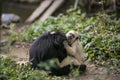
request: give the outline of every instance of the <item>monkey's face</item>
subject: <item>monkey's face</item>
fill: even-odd
[[[77,38],[78,40],[78,32],[74,31],[75,30],[70,30],[70,31],[66,33],[66,36],[69,43],[72,44]]]

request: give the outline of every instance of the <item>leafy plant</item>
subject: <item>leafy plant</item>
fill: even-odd
[[[0,68],[0,80],[63,80],[63,78],[62,77],[58,77],[54,76],[55,77],[48,76],[46,72],[38,70],[31,70],[30,65],[19,65],[14,62],[16,61],[14,61],[9,58],[4,58],[0,57],[0,65],[1,63]]]
[[[67,15],[62,15],[62,14],[57,17],[51,17],[47,19],[47,20],[43,22],[39,21],[37,21],[33,24],[32,25],[27,27],[22,33],[19,33],[15,36],[17,36],[16,40],[20,41],[31,42],[35,39],[41,34],[47,31],[58,30],[65,32],[65,33],[70,30],[73,29],[79,32],[79,38],[83,46],[84,46],[85,54],[88,55],[88,60],[93,61],[98,64],[104,65],[108,64],[110,65],[119,68],[115,65],[120,65],[119,61],[120,61],[120,25],[120,20],[112,19],[111,18],[111,17],[105,14],[96,14],[98,15],[90,18],[86,18],[84,14],[79,11],[75,12],[72,12],[72,10],[68,10],[70,11],[67,11]],[[114,58],[116,60],[118,60],[115,62],[114,62]],[[113,63],[113,61],[114,63],[114,64],[110,64]]]

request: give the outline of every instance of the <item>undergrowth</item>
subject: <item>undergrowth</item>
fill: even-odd
[[[74,12],[68,11],[67,15],[62,15],[62,14],[57,17],[51,17],[44,21],[45,22],[37,21],[31,25],[26,27],[26,29],[20,33],[16,34],[12,34],[10,38],[10,42],[16,40],[20,42],[31,42],[37,38],[41,34],[47,31],[59,30],[65,32],[65,33],[72,29],[73,29],[79,32],[79,38],[81,42],[84,47],[85,54],[89,61],[92,61],[96,63],[97,64],[105,66],[109,68],[111,72],[118,73],[120,73],[120,20],[113,19],[109,16],[105,14],[96,14],[98,15],[93,17],[87,18],[84,16],[86,15],[80,12],[81,11]],[[6,70],[3,69],[3,72],[1,73],[0,74],[3,74],[2,77],[8,78],[10,75],[14,74],[18,74],[16,79],[17,80],[17,78],[21,78],[22,77],[20,75],[24,75],[22,76],[26,80],[28,79],[28,76],[30,76],[30,79],[33,80],[32,77],[37,76],[35,80],[41,79],[42,77],[43,76],[45,78],[42,74],[42,76],[41,76],[37,74],[41,74],[39,71],[35,72],[35,73],[31,71],[29,73],[29,71],[25,73],[25,71],[22,71],[22,73],[18,73],[20,72],[13,69],[12,71],[11,69],[12,74],[8,74],[11,72],[5,72]],[[62,78],[57,78],[53,80],[58,80]],[[11,65],[15,67],[15,69],[17,68],[16,65]],[[10,66],[8,68],[4,68],[6,69],[8,70],[8,69]],[[13,80],[15,79],[11,79],[9,80]],[[7,66],[5,65],[4,65],[5,67]],[[33,76],[30,75],[35,75]]]
[[[48,76],[46,72],[38,70],[31,70],[30,65],[23,65],[15,64],[17,63],[9,58],[4,58],[0,57],[0,80],[64,80],[64,77]]]
[[[65,32],[65,33],[72,29],[73,29],[79,32],[79,38],[81,42],[84,47],[85,51],[86,56],[87,54],[88,59],[96,62],[97,63],[101,62],[100,63],[105,61],[105,64],[107,61],[111,63],[111,61],[114,62],[114,60],[120,60],[120,25],[120,20],[112,19],[108,15],[104,14],[99,14],[96,16],[90,18],[86,18],[85,15],[86,14],[83,14],[79,11],[75,12],[72,13],[68,12],[68,15],[62,15],[62,14],[57,17],[51,17],[47,19],[47,20],[43,22],[37,21],[32,25],[27,27],[22,33],[18,33],[16,36],[18,37],[16,38],[18,41],[31,42],[43,33],[47,31],[51,31],[58,30]],[[117,61],[116,62],[116,64],[119,64]],[[14,38],[15,40],[15,37]]]

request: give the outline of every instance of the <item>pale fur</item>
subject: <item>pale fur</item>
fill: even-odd
[[[72,56],[72,61],[75,65],[79,65],[83,63],[83,59],[84,59],[83,48],[80,42],[80,40],[79,39],[76,39],[79,35],[78,35],[78,32],[75,31],[73,30],[70,31],[66,34],[66,37],[68,38],[71,33],[75,36],[72,40],[68,40],[71,43],[71,47],[66,40],[63,44],[64,44],[64,46],[66,49],[69,55]],[[75,39],[76,39],[76,40]],[[64,62],[65,62],[65,61]]]

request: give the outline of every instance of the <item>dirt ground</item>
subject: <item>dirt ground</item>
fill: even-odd
[[[108,74],[107,70],[103,67],[99,66],[95,66],[92,62],[86,62],[87,66],[87,70],[86,73],[75,78],[75,80],[120,80],[120,74]],[[23,44],[16,43],[15,45],[11,46],[11,51],[7,53],[1,53],[0,56],[9,57],[16,61],[17,63],[21,63],[28,62],[29,56],[28,57],[29,51],[29,44],[21,43]]]
[[[120,74],[116,74],[108,73],[109,72],[107,68],[100,66],[96,66],[94,63],[86,61],[87,69],[87,71],[85,72],[86,73],[79,76],[74,79],[69,79],[72,80],[120,80]],[[28,54],[29,56],[29,50],[30,44],[26,43],[23,42],[23,43],[16,42],[15,44],[10,47],[10,51],[1,50],[0,55],[1,56],[5,57],[9,57],[16,61],[17,63],[21,63],[28,62],[29,58]],[[4,46],[0,46],[1,48]],[[1,37],[3,38],[2,35]]]

